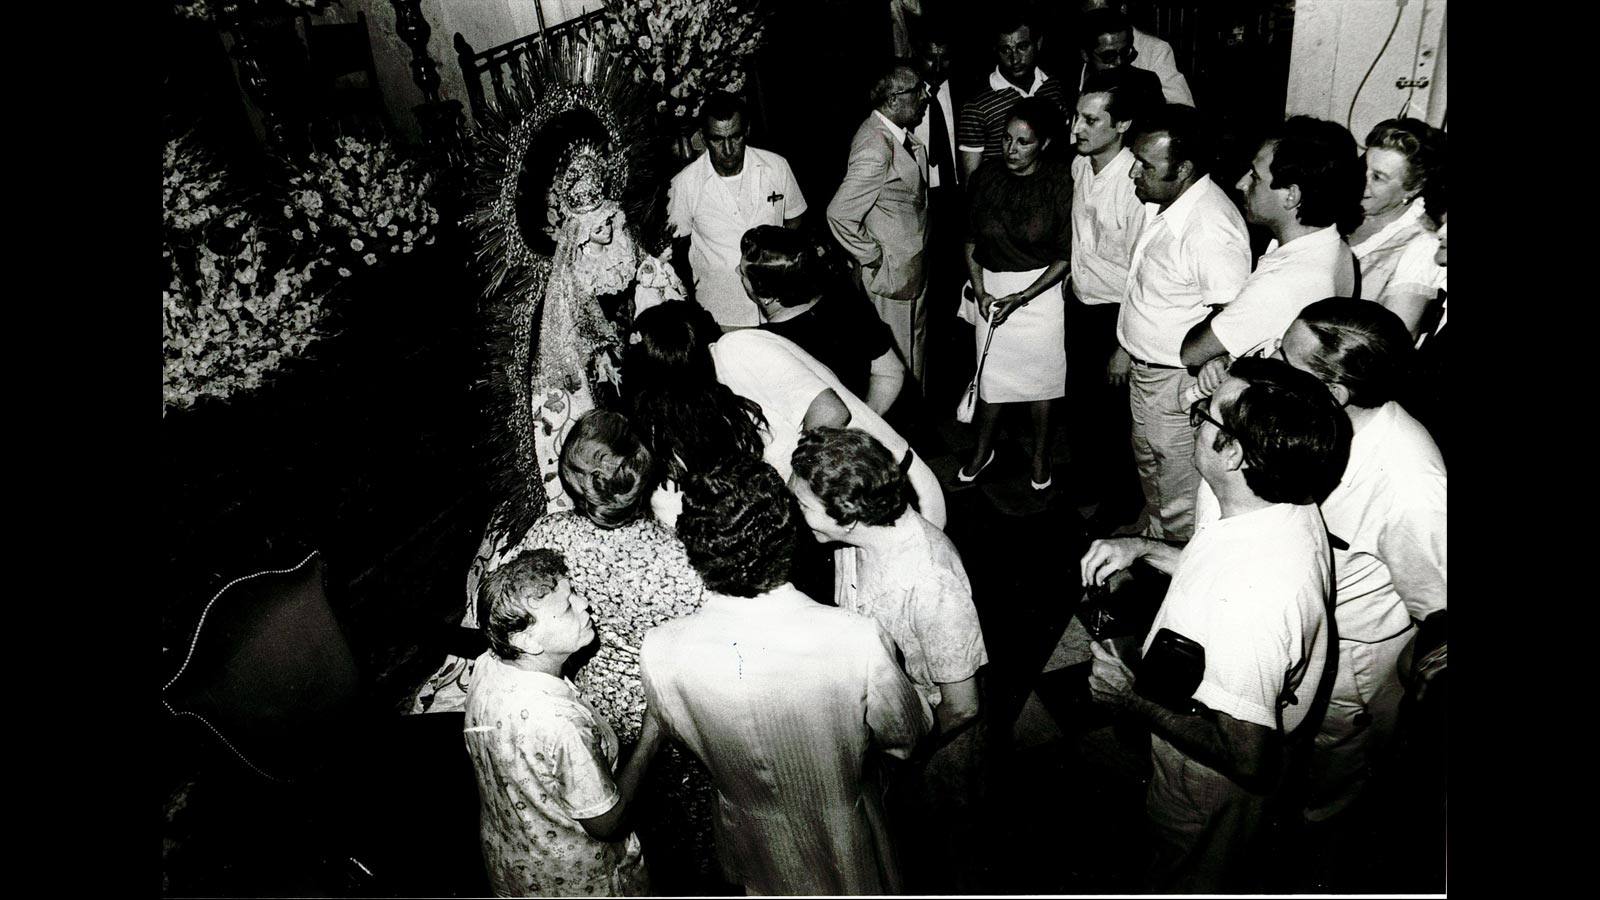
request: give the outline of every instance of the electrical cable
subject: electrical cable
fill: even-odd
[[[1396,18],[1384,42],[1358,86],[1353,96],[1347,113],[1346,128],[1352,129],[1353,114],[1356,103],[1365,84],[1386,51],[1397,29],[1403,16],[1405,3],[1401,0],[1398,4]]]

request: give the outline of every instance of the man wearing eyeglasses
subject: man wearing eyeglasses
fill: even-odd
[[[1126,62],[1133,67],[1154,73],[1159,80],[1161,93],[1166,102],[1195,106],[1194,98],[1185,77],[1177,68],[1175,55],[1170,43],[1130,25],[1130,54]],[[1124,0],[1082,0],[1076,8],[1081,17],[1098,10],[1114,11],[1131,22],[1130,4]],[[1088,74],[1087,66],[1083,75]]]
[[[916,69],[898,61],[881,72],[870,93],[874,109],[858,129],[852,141],[846,174],[826,210],[830,231],[859,266],[861,282],[883,321],[889,326],[897,348],[918,383],[923,384],[926,323],[926,243],[928,223],[928,149],[910,130],[925,116],[930,96]]]
[[[1083,585],[1096,585],[1141,559],[1173,578],[1146,638],[1136,673],[1117,654],[1109,641],[1094,645],[1089,685],[1094,701],[1132,712],[1151,727],[1153,772],[1145,803],[1156,844],[1147,887],[1154,892],[1254,892],[1262,889],[1256,841],[1298,745],[1307,740],[1308,712],[1332,684],[1323,684],[1330,638],[1328,611],[1332,589],[1332,548],[1316,504],[1337,485],[1350,451],[1350,423],[1323,384],[1279,359],[1249,358],[1236,361],[1216,392],[1189,407],[1195,433],[1193,464],[1202,476],[1195,537],[1183,548],[1143,536],[1095,540],[1079,564]],[[1169,646],[1188,646],[1188,681],[1174,676],[1181,664]]]
[[[1122,13],[1109,9],[1095,9],[1083,15],[1078,33],[1083,64],[1079,80],[1080,87],[1091,73],[1121,71],[1128,86],[1128,94],[1140,108],[1155,108],[1165,103],[1161,78],[1155,73],[1133,65],[1138,56],[1132,26]],[[1192,97],[1186,104],[1192,106]]]

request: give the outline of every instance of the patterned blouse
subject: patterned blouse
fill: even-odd
[[[492,525],[469,572],[463,627],[478,628],[477,591],[483,577],[522,551],[542,547],[559,551],[568,565],[573,590],[587,598],[601,646],[572,676],[585,700],[615,727],[624,746],[636,742],[645,706],[637,655],[645,631],[662,622],[694,612],[703,602],[704,587],[676,536],[648,516],[614,529],[603,529],[575,511],[541,517],[514,545],[507,547],[508,537]],[[422,690],[418,706],[427,699],[426,711],[458,709],[472,678],[473,661],[451,657]]]

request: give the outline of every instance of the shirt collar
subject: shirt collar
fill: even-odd
[[[1176,200],[1164,211],[1156,214],[1155,218],[1169,223],[1169,226],[1175,229],[1182,227],[1191,211],[1200,201],[1200,196],[1214,188],[1208,174],[1201,176]]]
[[[726,611],[743,616],[755,616],[785,613],[795,608],[817,605],[816,601],[788,582],[763,594],[752,597],[733,596],[707,590],[704,608]]]
[[[903,143],[907,133],[905,129],[897,125],[887,117],[879,110],[874,110],[874,113],[885,127],[889,129],[894,138],[897,143]]]
[[[1378,232],[1360,243],[1354,250],[1360,255],[1380,246],[1398,232],[1415,226],[1424,214],[1424,204],[1418,199],[1410,202],[1405,212]]]
[[[1313,251],[1325,245],[1337,242],[1341,239],[1336,226],[1330,225],[1295,239],[1286,245],[1280,244],[1274,237],[1263,252],[1263,260],[1269,256],[1279,259],[1301,252]],[[1260,268],[1260,260],[1256,266]]]
[[[989,75],[989,84],[991,88],[996,90],[1009,89],[1020,92],[1025,97],[1032,97],[1045,82],[1049,80],[1050,76],[1035,65],[1034,76],[1030,89],[1024,93],[1001,74],[999,65]]]

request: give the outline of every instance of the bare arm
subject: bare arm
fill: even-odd
[[[828,387],[817,395],[809,405],[802,423],[802,430],[807,431],[824,426],[841,428],[847,426],[851,420],[851,413],[835,391]]]
[[[1162,573],[1172,575],[1175,571],[1182,548],[1156,539],[1140,536],[1126,536],[1094,540],[1080,562],[1080,576],[1084,586],[1103,583],[1114,573],[1128,568],[1134,561],[1143,560]]]
[[[1091,694],[1096,702],[1131,711],[1149,724],[1153,732],[1167,740],[1185,754],[1219,771],[1248,788],[1260,791],[1266,789],[1276,768],[1279,751],[1277,734],[1272,730],[1256,724],[1239,720],[1223,712],[1207,710],[1199,713],[1180,713],[1143,698],[1134,691],[1134,676],[1122,660],[1104,642],[1091,645],[1093,659],[1090,681]]]
[[[786,218],[783,222],[783,227],[790,229],[799,229],[803,223],[803,213],[792,218]]]
[[[1070,268],[1070,260],[1058,260],[1053,262],[1033,283],[1023,290],[995,300],[992,305],[993,324],[997,327],[1005,322],[1016,309],[1030,302],[1067,274]]]
[[[1215,334],[1210,323],[1219,310],[1214,309],[1211,315],[1204,321],[1195,325],[1186,335],[1183,341],[1180,353],[1181,362],[1186,366],[1197,367],[1220,355],[1228,352]]]
[[[1413,340],[1419,337],[1422,319],[1430,303],[1434,302],[1437,295],[1407,292],[1401,293],[1386,293],[1379,300],[1380,304],[1396,314],[1405,325]]]
[[[961,148],[958,152],[957,164],[960,172],[960,183],[966,184],[982,162],[983,155],[981,150],[977,151],[969,151]]]
[[[976,674],[962,681],[950,683],[939,683],[941,698],[940,705],[934,710],[937,727],[941,736],[953,734],[975,719],[979,711],[979,697]]]
[[[610,810],[598,816],[577,821],[591,837],[605,841],[614,841],[625,835],[627,828],[628,810],[648,770],[650,764],[663,742],[663,732],[652,710],[647,709],[642,724],[639,740],[617,777],[618,801]]]
[[[892,406],[903,386],[905,373],[904,366],[891,348],[872,361],[867,392],[865,400],[869,408],[881,416]]]

